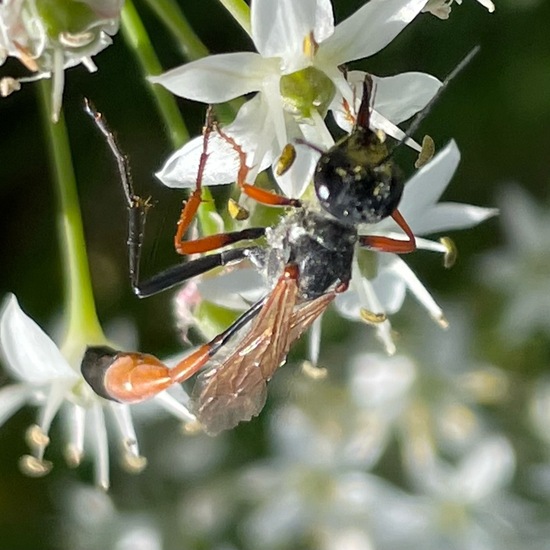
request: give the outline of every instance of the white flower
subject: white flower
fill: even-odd
[[[447,253],[446,247],[439,243],[421,237],[424,235],[472,227],[497,213],[496,209],[479,207],[465,204],[438,201],[451,180],[460,160],[460,154],[456,142],[452,141],[427,164],[418,170],[406,183],[399,210],[417,238],[417,248]],[[403,259],[395,254],[385,253],[377,253],[377,275],[370,279],[360,270],[360,251],[354,261],[352,282],[349,291],[336,298],[336,306],[344,317],[361,320],[361,309],[378,314],[393,314],[401,308],[407,289],[426,308],[432,318],[446,327],[446,322],[442,310]],[[375,225],[366,227],[364,233],[370,235],[383,235],[395,238],[403,238],[393,219],[387,218]],[[384,344],[388,353],[395,353],[395,348],[391,334],[390,322],[386,320],[376,325],[378,336]]]
[[[539,330],[550,336],[550,317],[548,313],[550,306],[550,254],[548,247],[550,236],[550,209],[532,198],[521,187],[514,185],[507,185],[500,195],[499,202],[502,212],[501,222],[507,242],[506,246],[498,250],[487,253],[482,259],[480,272],[483,280],[491,288],[501,292],[507,297],[499,325],[500,333],[507,343],[515,345],[524,342]]]
[[[449,18],[451,11],[453,0],[428,0],[428,1],[422,11],[425,12],[429,12],[441,19],[445,20]],[[493,13],[495,10],[495,4],[490,0],[478,0],[479,3],[487,9],[489,13]],[[456,4],[462,5],[462,0],[456,0]]]
[[[311,392],[308,398],[316,400],[318,416],[307,414],[296,405],[287,405],[275,410],[270,420],[270,439],[273,449],[271,458],[246,468],[237,479],[239,485],[234,490],[253,505],[251,511],[242,522],[241,529],[249,548],[255,548],[254,541],[262,541],[262,548],[292,548],[300,541],[316,540],[315,548],[336,549],[335,541],[352,540],[361,542],[360,548],[369,548],[371,477],[364,471],[369,465],[362,460],[361,439],[366,430],[353,433],[355,428],[345,424],[349,417],[345,414],[336,417],[331,414],[350,412],[340,398],[342,393],[331,383],[322,396],[336,398],[325,403]],[[337,404],[334,408],[326,404]]]
[[[68,358],[62,352],[34,321],[21,310],[15,297],[11,294],[6,301],[0,316],[0,350],[5,368],[19,383],[0,388],[0,424],[4,423],[12,414],[26,403],[35,404],[40,410],[36,425],[31,426],[27,432],[27,440],[32,449],[31,455],[22,456],[22,467],[25,473],[36,476],[45,475],[51,468],[51,464],[43,459],[49,440],[49,430],[54,417],[60,412],[64,416],[67,441],[65,450],[67,461],[72,465],[78,465],[82,459],[86,448],[94,455],[96,484],[107,489],[109,483],[109,459],[105,409],[110,412],[118,429],[125,465],[131,470],[138,471],[145,466],[145,460],[140,454],[129,406],[105,400],[94,393],[80,374],[80,362],[85,349],[73,350]],[[183,404],[188,398],[180,387],[180,400],[165,392],[161,393],[154,399],[164,408],[184,421],[194,421],[194,417]]]
[[[55,122],[59,115],[64,84],[64,70],[82,63],[91,72],[98,70],[91,58],[112,43],[111,36],[117,33],[123,0],[70,0],[59,4],[37,0],[5,0],[0,6],[0,66],[9,55],[18,58],[34,75],[16,80],[10,77],[3,78],[0,82],[0,95],[5,96],[20,88],[20,83],[52,77],[52,117]]]
[[[350,357],[348,386],[352,401],[370,418],[377,437],[372,439],[372,445],[383,450],[393,435],[399,444],[408,470],[416,475],[419,469],[435,462],[439,453],[454,456],[470,449],[488,436],[490,432],[481,406],[503,402],[507,395],[508,381],[505,373],[493,366],[471,356],[470,352],[472,339],[471,321],[465,312],[449,307],[451,324],[448,331],[442,332],[432,323],[415,320],[414,330],[402,336],[400,351],[409,351],[408,355],[401,354],[390,357],[378,353],[364,353],[362,340],[358,347],[360,351]]]
[[[252,37],[258,53],[244,52],[211,56],[182,66],[151,80],[163,85],[177,95],[206,103],[220,103],[251,92],[259,93],[242,107],[233,123],[223,129],[247,152],[247,163],[252,169],[248,180],[253,183],[256,173],[277,161],[284,146],[299,137],[325,148],[333,145],[333,139],[327,129],[323,119],[329,107],[341,107],[343,98],[352,106],[354,95],[339,66],[346,62],[371,56],[387,45],[421,10],[427,0],[372,0],[335,28],[330,0],[282,0],[275,2],[268,0],[253,0],[251,8]],[[167,186],[192,187],[195,183],[199,156],[202,149],[202,138],[197,138],[172,155],[157,175]],[[203,183],[207,186],[235,181],[238,168],[238,160],[232,148],[215,134],[209,144],[210,154]],[[284,193],[295,198],[300,197],[309,182],[316,160],[312,151],[304,148],[289,171],[276,179]],[[411,72],[411,89],[422,89],[428,97],[421,107],[431,98],[440,84],[434,77]],[[373,125],[400,139],[404,134],[380,114],[373,115]],[[400,87],[400,102],[416,101],[408,96],[409,86]],[[388,102],[384,90],[375,94],[375,102]],[[397,94],[398,87],[397,82],[391,87],[392,100]]]
[[[406,547],[412,550],[439,550],[443,548],[466,550],[497,550],[522,548],[524,542],[532,538],[533,532],[528,522],[533,520],[529,506],[508,490],[515,470],[515,455],[510,443],[504,436],[494,435],[482,441],[454,464],[441,460],[424,471],[415,480],[415,495],[408,495],[385,489],[385,504],[372,508],[372,524],[377,548],[385,549]]]

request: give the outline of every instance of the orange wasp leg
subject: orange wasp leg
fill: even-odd
[[[263,236],[266,228],[250,228],[236,232],[217,234],[186,241],[184,236],[195,217],[202,200],[202,183],[205,168],[208,157],[208,142],[213,129],[216,125],[212,118],[212,107],[208,106],[205,123],[203,130],[203,147],[199,162],[195,189],[184,204],[177,224],[177,228],[174,238],[174,246],[177,253],[183,255],[202,253],[212,251],[243,240],[253,240]],[[239,147],[232,139],[232,147]],[[232,138],[223,137],[228,140]],[[243,170],[241,166],[239,173]]]
[[[261,204],[269,206],[292,207],[298,208],[302,206],[300,200],[286,197],[263,189],[258,188],[246,182],[246,178],[250,170],[246,162],[246,154],[240,145],[235,140],[220,129],[218,125],[215,125],[218,133],[225,141],[231,145],[239,157],[240,165],[237,177],[237,183],[244,194]]]
[[[391,252],[399,254],[403,254],[413,252],[416,248],[416,240],[414,234],[405,220],[397,209],[390,215],[409,238],[406,240],[402,240],[381,236],[360,236],[359,239],[360,244],[371,249],[384,252]]]

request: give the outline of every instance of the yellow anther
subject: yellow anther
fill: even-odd
[[[314,380],[321,380],[326,378],[328,374],[328,369],[315,366],[310,362],[306,360],[302,364],[302,371],[305,375]]]
[[[40,426],[33,424],[27,430],[25,434],[25,439],[30,448],[35,448],[39,447],[41,448],[45,447],[49,444],[50,440],[47,434],[44,433]]]
[[[422,142],[421,150],[416,161],[414,165],[417,169],[423,166],[429,162],[433,157],[435,153],[435,144],[433,140],[429,135],[425,135]]]
[[[369,324],[373,324],[374,325],[382,323],[386,321],[387,317],[385,313],[376,313],[368,310],[364,308],[360,308],[360,315],[362,320]]]
[[[458,252],[457,248],[454,242],[451,238],[447,237],[443,237],[438,240],[446,249],[444,256],[443,263],[444,263],[444,267],[448,269],[452,267],[455,263],[457,258]]]
[[[275,173],[279,176],[281,176],[287,172],[290,168],[294,162],[296,157],[296,152],[295,148],[292,144],[288,143],[284,147],[280,156],[277,162]]]
[[[147,459],[140,455],[136,455],[132,453],[128,452],[123,455],[123,467],[127,472],[135,474],[139,473],[143,471],[147,465]]]
[[[68,444],[65,449],[63,454],[66,462],[70,468],[74,468],[78,467],[82,461],[83,455],[82,451],[74,444]]]
[[[318,51],[319,45],[315,40],[313,30],[303,39],[303,52],[308,58],[312,59]]]
[[[48,474],[51,470],[53,466],[51,462],[42,460],[34,456],[30,455],[23,455],[19,461],[19,466],[22,473],[30,477],[36,477],[34,478],[42,477]]]
[[[238,221],[242,221],[248,219],[249,215],[249,211],[247,209],[240,205],[234,199],[230,198],[228,202],[227,208],[229,213],[232,218]]]

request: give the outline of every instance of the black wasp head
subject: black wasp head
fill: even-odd
[[[314,172],[314,184],[316,193],[322,207],[328,212],[342,222],[355,225],[361,223],[375,223],[392,214],[398,205],[403,191],[402,181],[398,176],[395,165],[382,137],[370,129],[370,103],[373,87],[371,78],[367,75],[363,83],[363,92],[353,131],[338,142],[330,149],[321,155]]]
[[[375,223],[390,215],[397,207],[403,191],[403,185],[394,163],[391,159],[386,146],[376,133],[367,128],[356,127],[353,132],[334,145],[331,149],[322,154],[317,164],[314,175],[314,187],[321,205],[324,209],[342,222],[351,224],[368,223]]]

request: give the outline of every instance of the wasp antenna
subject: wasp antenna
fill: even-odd
[[[451,81],[468,65],[481,49],[479,45],[477,45],[465,56],[447,76],[443,81],[442,85],[425,107],[414,117],[404,136],[394,148],[390,151],[388,155],[380,164],[388,161],[394,154],[396,150],[410,138],[418,129],[420,125],[440,98]]]
[[[315,151],[321,154],[325,153],[326,151],[318,146],[308,141],[301,138],[296,138],[295,141],[296,144],[306,146]]]

